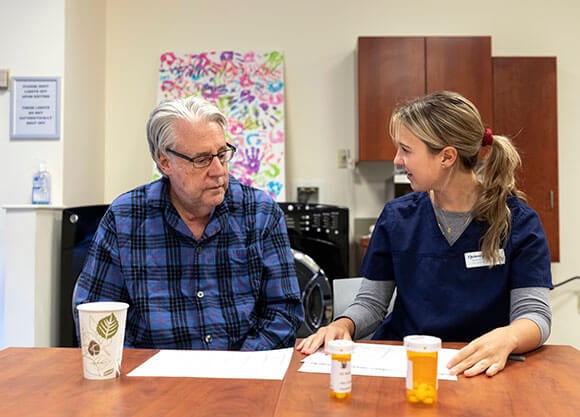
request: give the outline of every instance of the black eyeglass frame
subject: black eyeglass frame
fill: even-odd
[[[229,143],[226,143],[227,150],[223,150],[215,154],[208,154],[200,155],[196,157],[190,157],[186,155],[176,151],[172,149],[167,149],[167,153],[168,152],[178,157],[191,162],[194,167],[200,169],[208,167],[212,163],[213,159],[217,157],[220,163],[224,164],[232,159],[237,149],[235,146]],[[231,156],[227,159],[221,160],[220,155],[226,156],[224,155],[231,151]],[[199,161],[200,159],[204,161],[207,160],[207,163],[203,162],[203,165],[199,165]]]

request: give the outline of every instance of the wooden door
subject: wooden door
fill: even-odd
[[[397,104],[409,98],[423,95],[425,91],[425,42],[423,37],[359,37],[358,42],[358,99],[359,117],[358,121],[359,133],[359,161],[370,161],[393,160],[397,152],[388,133],[388,125],[392,111]]]
[[[493,120],[492,101],[492,74],[491,37],[426,37],[426,93],[442,90],[455,91],[472,101],[479,111],[485,125],[490,126]]]
[[[558,186],[558,147],[557,124],[557,73],[555,57],[495,57],[493,61],[493,97],[494,119],[493,128],[494,132],[504,134],[512,138],[522,157],[523,166],[517,177],[518,185],[527,195],[529,203],[539,214],[548,238],[552,262],[559,262],[559,209]]]

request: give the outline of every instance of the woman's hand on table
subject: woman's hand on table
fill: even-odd
[[[495,375],[504,369],[509,355],[514,350],[517,345],[508,326],[495,329],[477,338],[461,349],[449,362],[447,366],[453,376],[463,373],[467,377],[475,376],[484,373],[490,377]]]
[[[341,318],[326,326],[321,328],[315,333],[305,338],[296,346],[296,350],[304,354],[311,354],[317,351],[319,347],[324,345],[324,349],[326,354],[326,345],[328,341],[339,339],[352,340],[352,336],[354,333],[354,324],[349,318]]]

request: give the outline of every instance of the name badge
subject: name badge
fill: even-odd
[[[482,267],[487,266],[485,267],[493,266],[490,262],[484,259],[481,251],[476,251],[474,252],[468,252],[464,254],[465,260],[466,268],[475,268]],[[500,260],[494,265],[501,265],[505,264],[505,253],[503,249],[499,249]]]

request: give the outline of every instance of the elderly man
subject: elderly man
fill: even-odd
[[[120,195],[111,205],[100,223],[75,289],[73,304],[104,300],[129,302],[125,340],[126,347],[183,349],[266,350],[293,346],[304,313],[283,214],[279,207],[266,193],[241,183],[229,175],[227,165],[237,150],[225,140],[227,119],[215,106],[200,98],[191,97],[161,103],[152,112],[147,124],[148,143],[152,157],[163,176],[158,180]],[[73,307],[77,327],[78,334],[78,315]]]

